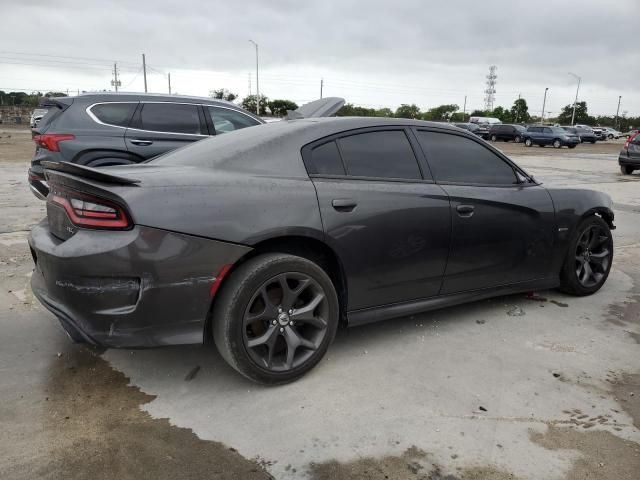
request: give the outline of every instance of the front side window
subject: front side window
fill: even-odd
[[[231,109],[212,106],[208,106],[207,110],[215,129],[216,133],[224,133],[260,124],[261,123],[249,116]]]
[[[422,176],[414,152],[404,131],[396,130],[386,130],[357,134],[337,139],[347,175],[354,176],[398,179],[421,180]]]
[[[145,130],[161,132],[191,134],[202,134],[197,105],[166,103],[145,103],[142,108],[141,115],[141,129]]]
[[[90,112],[101,122],[105,124],[124,127],[127,127],[138,103],[106,103],[104,104],[98,104],[91,107]]]
[[[444,133],[424,131],[418,131],[417,134],[419,142],[424,151],[436,181],[443,183],[479,184],[500,185],[511,185],[516,183],[517,179],[513,168],[506,162],[486,147],[471,139],[461,136]]]

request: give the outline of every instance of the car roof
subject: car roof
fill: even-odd
[[[198,103],[217,105],[222,105],[239,109],[243,108],[231,102],[225,100],[194,96],[182,95],[151,93],[127,92],[90,92],[88,93],[83,93],[78,96],[70,97],[76,100],[81,100],[84,102],[112,101],[110,102],[127,101],[152,101],[175,102]]]

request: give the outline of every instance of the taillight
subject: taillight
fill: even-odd
[[[628,148],[631,143],[639,134],[640,136],[640,132],[639,132],[634,135],[629,137],[626,141],[624,145],[623,149],[628,150]]]
[[[80,227],[99,229],[127,229],[132,225],[126,212],[122,207],[117,204],[105,199],[77,192],[69,191],[55,191],[50,194],[50,201],[63,207],[72,223]]]
[[[39,146],[50,151],[59,152],[59,142],[73,140],[76,138],[74,134],[40,134],[38,135],[34,135],[32,139]]]

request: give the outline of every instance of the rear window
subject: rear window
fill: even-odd
[[[90,112],[101,122],[105,124],[124,127],[127,127],[138,103],[106,103],[104,104],[98,104],[91,107]]]
[[[380,178],[420,180],[422,176],[414,152],[404,131],[396,130],[385,130],[352,135],[338,139],[339,147],[347,174],[351,176],[371,177]]]
[[[213,124],[216,133],[224,133],[261,124],[257,120],[243,113],[227,108],[209,106],[207,110]]]
[[[197,105],[185,104],[163,103],[145,103],[142,108],[141,115],[141,129],[145,130],[161,132],[191,134],[202,134]]]

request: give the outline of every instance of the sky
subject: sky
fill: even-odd
[[[486,77],[490,65],[497,65],[496,106],[510,107],[520,94],[528,102],[530,113],[540,115],[545,88],[549,88],[544,115],[556,115],[564,105],[573,103],[578,80],[568,72],[582,77],[578,100],[587,102],[590,114],[614,115],[621,95],[620,114],[640,115],[640,47],[637,42],[640,13],[640,0],[520,1],[470,0],[427,1],[337,0],[246,0],[224,1],[166,0],[106,1],[82,0],[2,0],[2,40],[0,44],[0,90],[51,91],[76,92],[112,89],[113,63],[117,62],[123,91],[144,91],[141,54],[146,53],[148,91],[167,93],[169,72],[173,93],[207,96],[212,89],[227,88],[243,97],[256,90],[256,50],[250,39],[259,45],[259,92],[271,98],[288,98],[300,104],[319,98],[322,79],[324,96],[339,96],[356,105],[379,108],[414,102],[423,110],[442,104],[456,103],[462,111],[466,97],[466,111],[483,108]]]

